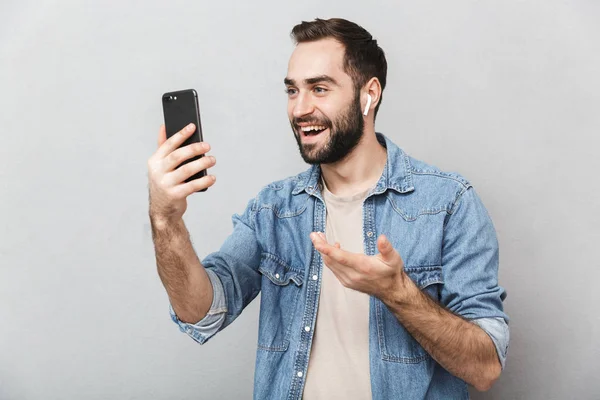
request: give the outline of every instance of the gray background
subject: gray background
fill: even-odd
[[[168,317],[167,298],[157,275],[147,215],[147,158],[155,151],[158,128],[162,121],[160,96],[164,91],[194,87],[199,93],[205,136],[218,160],[217,185],[206,193],[191,196],[185,217],[200,257],[218,248],[231,229],[231,219],[264,184],[305,170],[288,124],[283,79],[293,46],[288,33],[301,20],[339,16],[359,22],[379,40],[387,55],[390,75],[376,126],[410,154],[447,170],[460,172],[473,182],[495,222],[501,247],[500,283],[509,291],[505,306],[510,317],[512,338],[506,370],[491,392],[472,395],[476,399],[600,399],[600,322],[597,304],[600,188],[597,181],[600,116],[600,4],[596,1],[307,1],[286,3],[274,0],[250,1],[91,2],[92,1],[3,1],[0,10],[0,399],[228,399],[251,397],[259,302],[254,302],[234,324],[202,347],[180,332]]]

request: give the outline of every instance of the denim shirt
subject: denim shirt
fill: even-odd
[[[319,187],[320,167],[314,166],[301,174],[267,185],[247,206],[243,214],[233,216],[234,229],[220,249],[201,260],[215,289],[212,308],[203,320],[194,325],[181,322],[170,308],[171,318],[196,341],[203,344],[219,331],[230,325],[260,292],[261,296],[254,388],[254,399],[301,399],[307,371],[320,292],[323,260],[309,238],[310,231],[325,231],[326,209]],[[470,183],[458,174],[447,173],[409,156],[382,134],[377,133],[377,139],[387,150],[387,161],[380,179],[363,203],[363,235],[365,255],[377,254],[376,239],[384,233],[402,257],[405,271],[421,290],[451,311],[481,326],[493,340],[503,368],[508,346],[508,316],[502,311],[506,291],[498,285],[498,245],[494,227],[486,210]],[[399,322],[383,302],[371,295],[369,317],[369,351],[372,395],[374,400],[399,398],[414,399],[469,399],[465,381],[452,375],[433,359]]]

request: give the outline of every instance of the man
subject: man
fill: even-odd
[[[182,219],[188,195],[215,183],[211,175],[185,184],[184,179],[216,163],[210,156],[175,169],[183,160],[208,152],[210,146],[198,144],[176,149],[194,129],[183,131],[166,141],[164,127],[160,130],[158,151],[149,159],[150,211],[159,274],[170,298],[172,320],[200,344],[233,322],[260,291],[261,299],[254,395],[256,399],[468,399],[467,383],[482,391],[489,389],[502,372],[508,344],[508,318],[503,311],[504,290],[497,285],[498,247],[492,222],[470,183],[459,175],[446,173],[408,156],[384,135],[375,132],[374,123],[385,86],[387,66],[384,53],[366,29],[343,19],[317,20],[296,25],[291,33],[297,45],[291,57],[285,82],[290,123],[303,159],[313,166],[302,174],[267,185],[248,205],[242,215],[234,215],[234,230],[220,249],[199,262]]]

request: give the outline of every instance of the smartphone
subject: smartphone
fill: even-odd
[[[182,90],[164,93],[162,96],[162,103],[167,139],[191,123],[195,123],[196,129],[193,134],[180,145],[179,148],[184,147],[193,143],[203,141],[197,92],[193,89]],[[185,180],[186,183],[193,180],[206,176],[207,170],[202,170]],[[199,155],[184,161],[180,166],[196,160],[205,155]],[[203,192],[207,190],[206,188],[198,191]]]

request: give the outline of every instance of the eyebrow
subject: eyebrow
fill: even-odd
[[[304,82],[307,85],[312,85],[318,83],[324,83],[322,82],[330,83],[336,86],[339,86],[339,83],[333,78],[327,75],[320,75],[322,76],[318,76],[305,79]],[[295,80],[286,77],[284,80],[284,84],[287,85],[295,86],[296,84]]]

